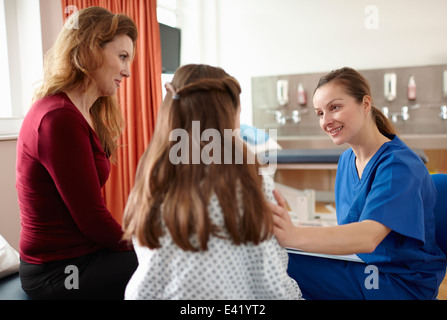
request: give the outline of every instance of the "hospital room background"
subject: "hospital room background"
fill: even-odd
[[[330,157],[347,146],[336,147],[328,137],[321,133],[312,109],[312,95],[320,76],[332,70],[346,66],[359,70],[370,82],[376,105],[392,120],[402,140],[421,155],[431,173],[447,173],[447,48],[446,44],[447,26],[447,2],[438,0],[394,1],[336,0],[158,0],[157,18],[160,25],[162,43],[172,45],[170,54],[174,53],[174,64],[203,63],[221,67],[240,81],[242,87],[241,104],[241,123],[266,131],[275,130],[275,138],[268,147],[284,150],[306,150],[314,157],[326,157],[327,161],[311,160],[277,166],[275,180],[286,196],[297,218],[331,225],[334,216],[333,191],[337,164]],[[3,73],[0,85],[2,100],[0,107],[0,234],[18,251],[20,224],[15,181],[16,140],[21,121],[29,108],[33,88],[42,75],[43,56],[52,44],[64,21],[62,1],[53,0],[0,0],[0,69]],[[164,72],[161,76],[162,85],[172,77],[172,64],[165,68],[172,56],[162,52]],[[447,290],[441,287],[439,299],[447,299]]]

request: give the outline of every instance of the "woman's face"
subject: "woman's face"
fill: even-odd
[[[102,65],[98,70],[94,72],[93,77],[96,83],[99,96],[111,96],[116,94],[116,91],[120,86],[123,79],[130,77],[130,63],[133,56],[133,49],[134,47],[131,38],[126,35],[120,35],[115,37],[112,41],[108,43],[103,47],[104,61]]]
[[[364,108],[366,98],[367,107],[369,97],[365,96],[364,100],[360,105],[355,98],[347,94],[342,86],[336,83],[329,82],[316,90],[313,101],[315,111],[320,120],[320,126],[324,132],[330,136],[336,145],[341,145],[345,143],[351,144],[358,135],[365,123],[365,120],[369,112],[369,108]]]

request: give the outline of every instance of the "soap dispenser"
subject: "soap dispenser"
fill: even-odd
[[[288,80],[278,80],[277,83],[277,102],[278,102],[280,106],[284,106],[288,104],[289,100],[289,84]]]
[[[446,70],[444,71],[443,72],[443,97],[447,98],[447,70]]]
[[[299,105],[304,106],[307,104],[307,96],[302,83],[299,83],[297,91],[297,100]]]
[[[415,79],[413,75],[411,75],[409,79],[409,81],[407,87],[407,96],[408,100],[416,100],[416,84]]]
[[[393,102],[396,98],[396,91],[397,77],[396,73],[386,73],[384,76],[384,95],[387,100],[391,102],[392,100]]]

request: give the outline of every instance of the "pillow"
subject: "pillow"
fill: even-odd
[[[0,279],[15,273],[19,272],[19,263],[20,265],[19,255],[17,251],[9,245],[7,241],[0,235]]]
[[[283,148],[278,144],[276,140],[269,136],[264,129],[260,130],[255,127],[250,126],[245,124],[240,124],[240,130],[241,138],[246,142],[249,149],[256,154],[265,153],[270,150],[279,150]]]

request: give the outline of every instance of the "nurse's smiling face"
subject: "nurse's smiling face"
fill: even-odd
[[[365,122],[367,114],[367,110],[363,107],[363,103],[359,103],[355,98],[346,93],[344,87],[336,82],[329,82],[316,90],[313,101],[315,111],[320,120],[320,126],[324,132],[328,134],[336,145],[341,145],[345,143],[349,144],[354,142],[359,134]],[[365,98],[370,98],[366,96]]]

